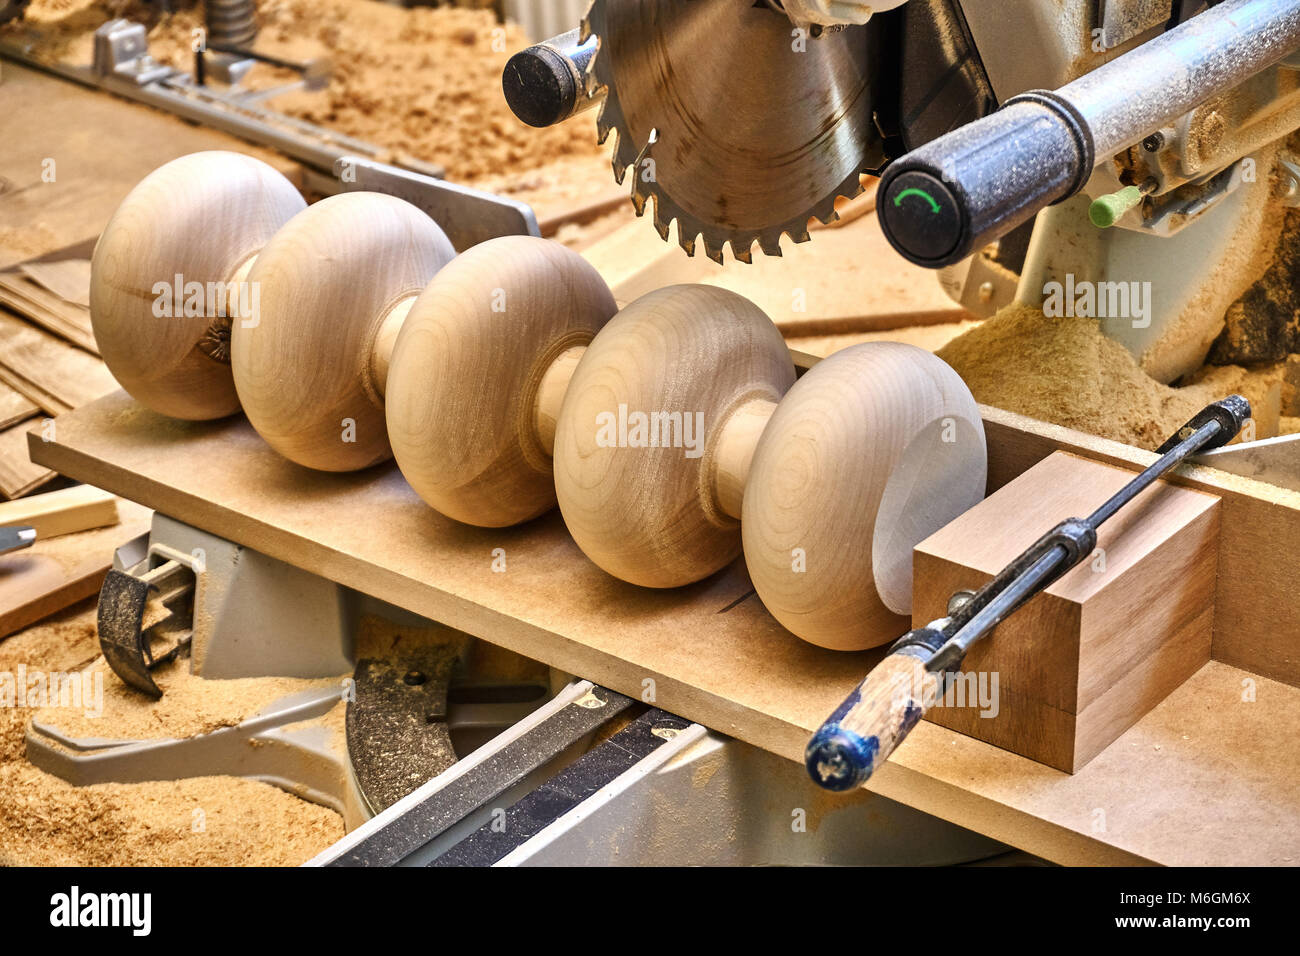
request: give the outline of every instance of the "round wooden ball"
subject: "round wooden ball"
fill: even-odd
[[[795,369],[779,330],[755,304],[734,293],[711,286],[672,286],[641,297],[617,315],[596,338],[578,366],[563,402],[556,433],[555,478],[558,501],[567,525],[580,548],[599,566],[623,580],[648,587],[674,587],[700,580],[736,559],[740,549],[739,521],[720,510],[712,478],[711,446],[732,412],[751,401],[777,402],[794,382]],[[645,416],[651,427],[640,431],[636,416]]]
[[[277,171],[255,158],[231,152],[211,151],[183,156],[157,169],[132,190],[110,219],[93,252],[90,297],[91,324],[102,356],[119,383],[139,402],[164,415],[191,420],[215,419],[232,414],[240,409],[230,367],[231,308],[225,290],[242,265],[259,252],[280,227],[307,205],[295,187]]]
[[[852,346],[819,363],[801,379],[777,409],[757,446],[744,499],[742,526],[746,563],[757,593],[771,613],[788,629],[814,644],[842,650],[865,649],[894,640],[910,628],[913,546],[979,502],[985,493],[987,467],[982,419],[969,389],[948,365],[927,351],[897,342]]]
[[[538,392],[544,375],[562,352],[588,344],[618,309],[606,283],[585,259],[560,244],[533,237],[513,236],[490,240],[471,248],[440,272],[416,300],[398,337],[389,378],[387,422],[395,459],[411,486],[434,509],[459,521],[485,527],[502,527],[525,521],[555,507],[551,452],[540,439],[535,423]]]
[[[257,310],[233,323],[233,367],[239,398],[252,425],[273,448],[294,462],[323,471],[352,471],[391,457],[384,416],[383,382],[376,381],[374,359],[381,327],[392,309],[418,294],[455,252],[445,234],[426,214],[403,200],[376,193],[355,192],[336,195],[313,205],[283,226],[259,256],[248,278],[259,297]]]

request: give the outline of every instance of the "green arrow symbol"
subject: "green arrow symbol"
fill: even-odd
[[[903,190],[894,197],[893,203],[896,207],[901,206],[903,200],[910,196],[915,195],[924,198],[929,204],[933,214],[939,214],[941,211],[941,205],[927,191],[913,187]]]

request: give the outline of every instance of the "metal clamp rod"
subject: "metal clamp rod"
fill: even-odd
[[[896,249],[913,263],[937,269],[959,261],[1025,222],[1042,209],[1080,191],[1095,166],[1205,102],[1234,88],[1300,47],[1300,0],[1227,0],[1057,90],[1028,92],[1009,100],[1001,110],[936,139],[892,163],[881,179],[878,208],[883,231]]]

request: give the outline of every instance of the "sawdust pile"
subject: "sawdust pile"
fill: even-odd
[[[103,714],[90,715],[77,708],[48,708],[37,712],[35,718],[75,738],[130,739],[161,739],[189,737],[236,725],[276,700],[293,693],[321,687],[341,687],[341,679],[309,680],[270,677],[226,680],[206,680],[191,673],[189,660],[176,660],[154,671],[153,676],[165,695],[159,700],[153,701],[130,689],[114,676],[104,660],[98,657],[89,667],[92,680],[102,677],[104,691]]]
[[[578,161],[579,169],[566,174],[589,183],[596,170],[613,182],[603,152],[596,144],[592,114],[540,131],[518,121],[509,110],[501,90],[501,72],[508,57],[532,42],[515,23],[500,24],[490,10],[450,7],[406,9],[370,0],[261,0],[257,7],[261,30],[255,45],[259,51],[299,62],[326,55],[334,68],[326,90],[293,92],[268,101],[269,107],[393,151],[444,166],[449,179],[465,182],[531,172],[535,189],[539,168]],[[166,14],[139,0],[34,0],[26,15],[27,23],[43,31],[42,49],[47,55],[88,60],[91,49],[89,33],[113,15],[151,24],[150,53],[158,60],[185,71],[193,69],[193,31],[203,23],[202,5]],[[294,74],[258,66],[254,86],[274,85],[294,78]]]
[[[78,788],[35,768],[24,759],[23,735],[32,710],[20,707],[0,708],[0,865],[63,865],[88,866],[157,865],[161,866],[299,865],[343,836],[342,818],[332,810],[303,800],[268,784],[231,777],[213,777],[134,784],[107,784]],[[93,599],[0,642],[0,671],[15,673],[20,664],[30,670],[75,671],[98,658]],[[261,695],[240,695],[232,713],[248,706]],[[110,693],[105,682],[106,714]]]
[[[1191,384],[1176,389],[1152,380],[1123,346],[1102,334],[1098,321],[1088,319],[1048,318],[1038,309],[1015,304],[946,345],[936,353],[960,374],[980,402],[1048,422],[1152,450],[1208,403],[1234,392],[1246,395],[1262,420],[1261,411],[1277,407],[1283,372],[1280,364],[1250,370],[1237,366],[1205,367]]]

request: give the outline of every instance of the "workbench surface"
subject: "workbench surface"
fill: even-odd
[[[348,476],[311,472],[276,456],[241,416],[216,423],[186,423],[159,417],[118,392],[59,419],[56,441],[31,440],[32,459],[218,535],[640,699],[652,680],[657,706],[791,759],[800,760],[807,738],[880,656],[880,651],[844,655],[805,644],[780,627],[755,597],[741,562],[700,584],[674,591],[651,591],[623,583],[601,572],[576,549],[556,512],[513,530],[478,530],[444,519],[423,505],[391,464]],[[1300,689],[1212,661],[1080,772],[1071,776],[924,721],[870,784],[872,790],[1060,863],[1279,864],[1300,862]],[[506,571],[493,572],[494,549],[504,549]],[[835,799],[810,786],[809,800]]]

